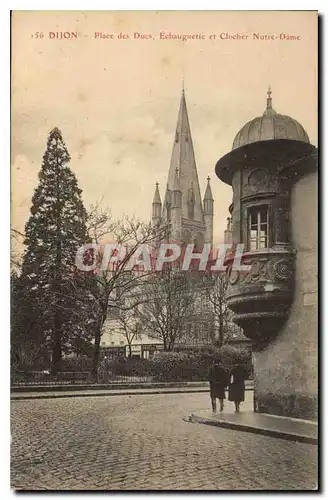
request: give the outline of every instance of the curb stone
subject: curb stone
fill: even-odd
[[[271,429],[267,427],[254,426],[246,424],[238,423],[227,420],[224,420],[205,418],[192,413],[184,420],[191,423],[199,423],[207,425],[220,427],[225,428],[262,435],[294,441],[317,445],[318,443],[318,438],[313,436],[303,434],[299,434],[288,431],[283,430]]]
[[[180,391],[177,387],[177,389],[147,390],[137,390],[136,392],[128,391],[111,391],[100,393],[99,392],[79,393],[78,392],[66,394],[64,392],[59,394],[53,394],[49,393],[43,394],[27,394],[26,396],[13,394],[11,396],[11,401],[17,401],[41,399],[47,399],[81,397],[89,397],[112,396],[120,396],[145,395],[149,394],[151,395],[168,394],[191,393],[205,393],[209,392],[208,389],[192,389],[186,390],[186,388],[181,388]]]
[[[161,390],[165,389],[202,388],[205,390],[209,390],[209,383],[205,381],[203,382],[171,382],[167,383],[163,382],[153,383],[128,383],[106,384],[68,384],[54,385],[56,384],[48,385],[13,385],[11,388],[11,393],[39,392],[43,393],[48,392],[55,392],[92,391],[92,390],[96,391],[105,390],[109,391],[128,390],[149,390],[154,389]],[[252,390],[254,385],[250,382],[246,384],[246,390]]]

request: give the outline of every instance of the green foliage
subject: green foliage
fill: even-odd
[[[63,351],[69,352],[74,349],[76,338],[84,338],[86,345],[90,340],[91,334],[88,321],[88,298],[85,289],[85,278],[77,273],[75,264],[76,250],[86,242],[86,215],[76,178],[69,166],[70,158],[60,131],[56,128],[50,133],[39,176],[39,182],[32,199],[31,215],[25,227],[27,249],[23,260],[22,273],[20,277],[17,317],[15,321],[15,335],[38,346],[45,345],[53,350],[53,363],[59,363]]]
[[[162,352],[154,355],[151,360],[152,370],[155,380],[162,381],[181,381],[206,380],[206,369],[200,358],[189,352]]]
[[[209,346],[205,346],[197,348],[187,348],[178,352],[163,352],[155,354],[151,359],[151,372],[156,380],[175,381],[196,381],[207,380],[209,367],[215,362],[220,361],[228,371],[236,364],[242,364],[247,366],[249,373],[251,372],[251,356],[249,350],[229,346],[225,346],[220,349]]]
[[[209,346],[204,347],[191,347],[180,348],[179,352],[175,351],[161,352],[154,354],[149,360],[137,358],[129,358],[103,359],[100,365],[99,370],[101,378],[111,378],[117,376],[138,377],[151,376],[153,381],[165,382],[184,381],[204,381],[208,380],[208,372],[211,365],[220,360],[228,372],[235,364],[244,364],[248,369],[250,375],[251,373],[251,356],[249,350],[241,348],[226,346],[221,349]]]

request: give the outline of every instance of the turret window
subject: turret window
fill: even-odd
[[[269,244],[268,238],[269,230],[269,221],[268,206],[262,206],[260,207],[255,207],[249,210],[248,221],[248,250],[252,251],[264,249],[268,248]]]

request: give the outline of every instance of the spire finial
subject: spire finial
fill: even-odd
[[[208,183],[210,180],[210,176],[208,176],[207,179]]]
[[[271,97],[272,93],[271,86],[269,85],[267,93],[267,109],[271,109],[272,107],[272,99]]]
[[[156,181],[156,187],[160,186],[159,185],[158,181],[157,183]]]
[[[267,93],[267,105],[265,110],[264,111],[263,116],[271,116],[276,115],[276,111],[272,108],[272,96],[271,98],[272,93],[271,86],[269,85]]]

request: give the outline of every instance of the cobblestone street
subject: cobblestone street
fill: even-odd
[[[98,397],[13,401],[11,409],[12,454],[11,459],[12,488],[32,490],[86,490],[162,490],[289,489],[314,489],[317,482],[316,474],[317,447],[313,445],[290,442],[279,439],[198,424],[192,424],[181,420],[191,412],[209,407],[209,394],[174,394]]]

